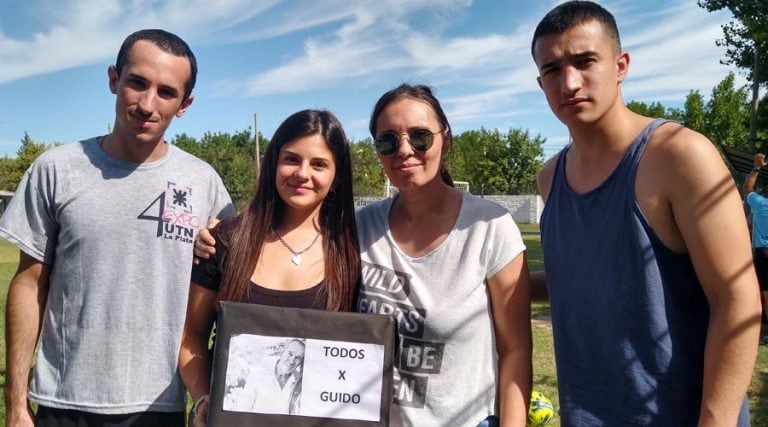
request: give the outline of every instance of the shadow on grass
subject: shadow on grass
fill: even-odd
[[[541,386],[541,385],[545,385],[549,387],[556,388],[557,386],[557,380],[555,375],[534,375],[534,384]]]

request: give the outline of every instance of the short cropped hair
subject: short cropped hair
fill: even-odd
[[[136,42],[142,40],[150,42],[166,52],[181,57],[187,58],[190,64],[190,76],[185,85],[184,101],[189,97],[196,83],[197,68],[197,64],[195,56],[186,42],[176,35],[167,31],[160,29],[147,29],[137,31],[129,35],[123,42],[118,53],[115,66],[118,78],[124,66],[129,61],[128,54],[130,50]]]
[[[606,35],[614,40],[617,52],[621,50],[621,44],[617,25],[614,17],[610,12],[598,4],[591,1],[576,0],[572,0],[559,5],[545,15],[536,27],[531,44],[531,54],[534,55],[535,44],[540,37],[547,35],[554,35],[561,34],[574,27],[580,25],[593,21],[597,21],[601,24]]]

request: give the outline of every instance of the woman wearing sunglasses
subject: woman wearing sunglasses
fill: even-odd
[[[369,126],[378,156],[388,178],[399,191],[395,196],[359,210],[357,219],[362,261],[362,284],[358,301],[358,312],[394,314],[398,320],[400,337],[394,385],[394,398],[391,417],[393,425],[495,425],[501,420],[506,425],[525,425],[532,380],[529,282],[523,243],[519,230],[507,210],[493,203],[454,189],[444,163],[451,146],[451,128],[441,106],[429,87],[404,84],[385,93],[375,104]]]
[[[204,259],[194,267],[179,361],[181,376],[195,403],[195,426],[204,426],[208,405],[207,396],[210,385],[211,362],[208,344],[219,301],[223,300],[301,308],[348,311],[353,307],[355,286],[359,276],[359,255],[355,224],[349,147],[342,127],[334,115],[327,111],[303,110],[288,117],[277,129],[266,150],[257,189],[245,211],[233,219],[224,221],[210,231],[215,239],[215,247],[207,251],[213,256],[198,253]],[[299,383],[292,382],[289,391],[283,386],[271,399],[284,395],[291,398],[286,405],[286,413],[295,413]]]

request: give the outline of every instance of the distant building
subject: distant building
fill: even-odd
[[[0,190],[0,214],[1,216],[4,212],[5,208],[7,207],[10,202],[10,201],[14,194],[14,192]]]

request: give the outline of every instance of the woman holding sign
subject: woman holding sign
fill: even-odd
[[[357,220],[362,262],[362,283],[357,308],[359,312],[392,314],[398,319],[400,340],[395,368],[394,398],[389,417],[393,425],[496,425],[500,420],[506,425],[525,425],[532,380],[529,282],[523,240],[508,210],[493,203],[454,189],[444,163],[452,144],[451,128],[439,102],[429,87],[404,84],[385,93],[375,105],[369,127],[379,159],[389,180],[399,190],[395,196],[365,207],[358,212]]]
[[[211,231],[216,241],[214,256],[203,260],[194,267],[179,361],[181,375],[187,388],[195,401],[195,425],[204,425],[208,406],[207,395],[211,382],[208,344],[219,301],[233,301],[301,308],[348,311],[353,307],[355,286],[359,277],[359,254],[355,225],[349,147],[342,127],[334,115],[327,111],[305,110],[292,114],[277,129],[266,150],[256,192],[244,212],[232,219],[224,221]],[[294,395],[301,382],[291,381],[288,395]]]

